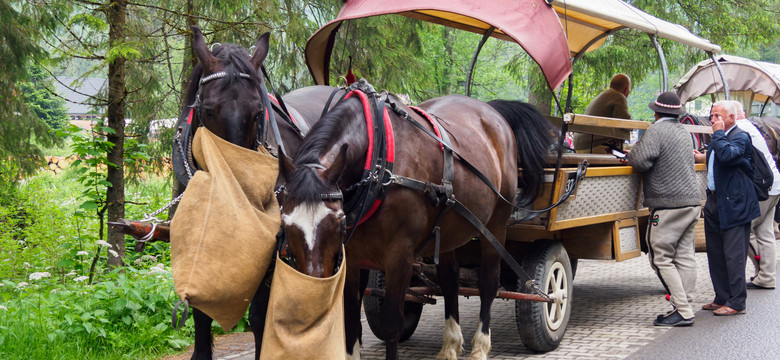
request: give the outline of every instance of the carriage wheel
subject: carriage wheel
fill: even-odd
[[[422,303],[408,301],[404,303],[404,324],[400,339],[400,343],[410,338],[415,331],[421,316],[423,305]],[[377,331],[382,327],[380,312],[384,298],[373,296],[363,296],[363,305],[367,321],[372,332],[376,336]],[[385,274],[379,271],[371,270],[369,273],[368,288],[372,288],[385,289]],[[411,286],[417,286],[425,284],[414,276],[411,281]]]
[[[530,349],[539,352],[551,351],[557,348],[563,337],[570,318],[573,289],[572,283],[573,275],[570,260],[562,244],[557,242],[540,242],[535,244],[524,254],[523,265],[526,272],[532,276],[541,289],[555,300],[549,303],[526,301],[516,301],[515,308],[516,324],[523,343]],[[518,281],[518,288],[522,289],[524,285]]]

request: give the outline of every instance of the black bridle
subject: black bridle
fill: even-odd
[[[204,126],[202,121],[203,111],[201,97],[201,92],[204,85],[213,80],[224,78],[230,76],[226,71],[220,71],[201,78],[198,83],[198,87],[193,105],[189,105],[190,110],[189,115],[190,121],[182,122],[183,118],[179,120],[180,124],[174,137],[174,152],[176,157],[181,157],[182,167],[178,161],[174,161],[174,172],[181,183],[186,186],[189,180],[193,175],[195,170],[200,169],[192,157],[192,140],[198,127]],[[263,102],[263,111],[256,125],[255,140],[251,149],[256,151],[261,144],[265,149],[275,157],[279,157],[278,148],[269,143],[268,127],[265,126],[265,118],[266,114],[276,145],[283,155],[287,156],[279,128],[276,121],[274,108],[270,99],[270,94],[265,86],[265,82],[247,73],[239,72],[238,76],[245,79],[259,81],[259,86]],[[283,119],[292,127],[301,138],[305,135],[302,129],[293,122],[290,115],[286,113],[286,108],[281,97],[277,96],[280,103],[279,109]]]
[[[344,256],[343,252],[346,245],[347,237],[346,231],[347,229],[347,220],[345,215],[340,220],[340,240],[339,238],[340,248],[338,258],[335,266],[334,273],[337,272],[342,263]],[[343,210],[344,202],[344,197],[341,190],[319,194],[319,198],[324,202],[331,202],[338,201],[342,203],[341,207]],[[284,228],[284,224],[281,223],[280,230],[277,235],[277,254],[284,254],[288,243],[288,240]],[[301,165],[308,168],[313,171],[326,169],[323,165],[310,163]],[[295,258],[287,251],[286,261],[290,266],[295,267]],[[286,197],[287,191],[283,184],[280,189]],[[280,203],[280,209],[283,213],[283,207]]]

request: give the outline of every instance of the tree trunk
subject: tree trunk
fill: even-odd
[[[108,73],[108,109],[107,113],[108,127],[114,130],[114,134],[107,134],[107,140],[115,145],[108,152],[107,159],[110,164],[107,169],[107,181],[111,184],[107,189],[107,215],[108,221],[116,221],[124,216],[124,169],[123,165],[124,157],[125,113],[126,96],[125,79],[125,59],[122,55],[109,62]],[[109,42],[111,47],[121,45],[125,39],[127,8],[127,0],[107,0],[107,18],[110,26],[109,35]],[[124,234],[116,231],[109,227],[107,240],[118,256],[114,256],[109,250],[108,259],[108,267],[122,267],[125,255]]]
[[[533,104],[543,115],[552,115],[552,93],[548,86],[541,70],[538,66],[532,66],[532,69],[529,75],[529,103]]]
[[[196,56],[192,44],[192,36],[191,27],[197,25],[197,20],[194,13],[194,7],[193,0],[187,0],[186,34],[185,38],[183,59],[182,60],[182,80],[180,86],[180,109],[187,105],[186,100],[192,69],[196,62]],[[174,178],[172,190],[172,198],[176,198],[183,192],[185,188],[178,180]],[[176,211],[178,204],[173,204],[168,212],[168,219],[172,220]]]

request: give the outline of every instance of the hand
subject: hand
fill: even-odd
[[[706,162],[706,155],[695,149],[693,151],[695,162],[702,163]]]
[[[719,114],[714,120],[712,123],[712,127],[713,131],[714,132],[718,130],[723,130],[725,129],[725,125],[723,120],[721,116]]]
[[[628,161],[627,158],[622,158],[620,159],[619,160],[622,165],[628,165]]]

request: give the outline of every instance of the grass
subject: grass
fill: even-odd
[[[177,300],[170,271],[170,249],[167,243],[151,243],[143,255],[131,252],[135,241],[127,236],[124,272],[110,271],[105,267],[107,249],[99,244],[97,219],[73,214],[79,213],[80,197],[83,189],[71,169],[57,175],[44,171],[26,180],[9,194],[0,194],[0,359],[155,359],[185,350],[193,341],[192,319],[179,332],[172,328],[170,317],[173,306]],[[162,176],[152,176],[136,184],[128,183],[126,191],[126,218],[139,219],[166,204],[170,198],[171,190],[169,178]],[[93,284],[88,284],[91,262],[97,255]],[[235,330],[242,331],[248,327],[244,319]],[[165,220],[166,212],[158,216]]]

